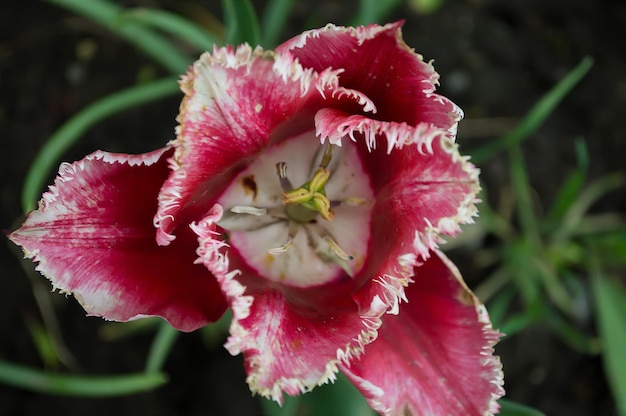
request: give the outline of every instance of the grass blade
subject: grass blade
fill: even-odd
[[[192,62],[192,58],[182,53],[165,38],[144,27],[140,24],[129,22],[125,24],[119,24],[118,18],[124,9],[104,0],[46,0],[51,3],[61,6],[78,14],[86,17],[106,27],[136,46],[173,73],[177,74],[185,72],[188,66]]]
[[[605,369],[613,395],[621,415],[626,415],[626,361],[623,354],[626,350],[626,327],[623,322],[626,315],[626,288],[607,276],[603,275],[597,264],[592,266],[592,287],[596,310],[596,318],[601,338],[603,353],[603,361]]]
[[[156,9],[146,8],[136,8],[123,11],[116,19],[116,23],[124,25],[130,22],[154,27],[162,30],[178,38],[187,42],[199,51],[211,51],[214,44],[220,43],[218,39],[207,31],[201,26],[190,20],[170,12]]]
[[[373,23],[381,23],[392,10],[400,4],[402,0],[360,0],[360,5],[356,15],[351,19],[350,24],[352,26],[365,25]]]
[[[62,125],[49,139],[36,156],[26,177],[22,192],[22,206],[25,212],[33,210],[46,179],[51,171],[58,163],[63,153],[78,140],[82,133],[99,121],[111,115],[126,109],[178,93],[179,89],[175,78],[168,78],[148,84],[132,87],[113,94],[94,103],[84,109]]]
[[[509,172],[516,200],[515,206],[520,224],[522,234],[528,241],[537,246],[541,243],[537,219],[535,213],[535,208],[531,196],[531,191],[525,161],[521,150],[519,144],[515,143],[509,149]]]
[[[11,363],[0,361],[0,382],[28,390],[47,394],[58,395],[92,397],[100,397],[126,395],[154,389],[164,384],[167,380],[164,374],[159,373],[139,374],[134,374],[119,376],[80,376],[50,373]]]
[[[546,416],[543,412],[527,406],[518,403],[503,399],[498,401],[501,406],[501,409],[499,415],[502,416]]]
[[[503,137],[487,145],[481,147],[471,152],[472,162],[479,165],[504,150],[525,139],[535,132],[555,108],[583,77],[589,70],[593,64],[593,59],[590,57],[585,57],[576,67],[535,104],[520,123],[517,128]]]
[[[277,44],[293,6],[295,0],[270,0],[265,7],[261,19],[261,45],[265,48],[274,48]]]
[[[564,238],[575,232],[591,207],[597,201],[611,191],[624,186],[626,182],[626,177],[620,173],[608,175],[595,181],[583,190],[568,208],[564,214],[559,228],[555,234],[555,238]]]
[[[165,322],[162,322],[156,335],[149,353],[146,365],[146,373],[155,373],[159,372],[163,365],[178,336],[179,332],[174,328]]]
[[[551,225],[556,224],[561,220],[570,206],[574,203],[580,192],[584,183],[589,162],[588,161],[589,157],[586,145],[582,138],[576,139],[576,146],[577,166],[560,189],[547,217],[547,223]]]
[[[509,317],[500,325],[499,324],[498,330],[505,335],[504,339],[509,338],[536,323],[537,319],[532,311],[526,310],[525,312],[514,314]]]
[[[376,414],[370,407],[363,396],[349,380],[342,373],[338,373],[336,382],[320,386],[305,395],[285,397],[285,403],[282,408],[274,402],[261,398],[261,405],[266,416],[286,416],[309,415],[348,415],[373,416]]]
[[[225,25],[227,29],[226,39],[226,43],[236,45],[246,42],[253,47],[260,44],[259,23],[254,8],[249,0],[222,0],[222,4],[224,11],[224,15]]]

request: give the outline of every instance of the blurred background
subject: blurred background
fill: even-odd
[[[549,415],[619,415],[612,391],[625,387],[607,368],[624,368],[626,356],[612,355],[607,345],[621,345],[612,336],[623,332],[626,315],[611,307],[625,298],[601,301],[608,291],[619,295],[626,282],[625,194],[626,126],[626,2],[571,0],[485,0],[395,1],[385,12],[368,16],[360,2],[294,1],[285,23],[272,29],[277,42],[329,22],[345,25],[374,18],[381,23],[405,18],[403,32],[406,43],[433,63],[441,76],[441,92],[466,111],[457,136],[462,153],[476,155],[484,188],[481,219],[447,250],[470,285],[487,304],[496,326],[509,335],[495,348],[504,363],[506,398],[533,407]],[[169,76],[168,71],[119,35],[88,18],[48,1],[0,1],[0,228],[9,232],[24,220],[20,200],[24,178],[39,151],[56,129],[86,106],[114,92]],[[159,324],[155,321],[136,324],[111,324],[86,315],[74,300],[50,292],[50,284],[21,259],[21,252],[5,239],[0,244],[0,360],[35,368],[83,374],[121,374],[141,372]],[[0,383],[0,415],[33,415],[51,411],[70,415],[255,415],[263,413],[262,399],[252,397],[245,382],[242,357],[231,357],[222,347],[226,335],[223,325],[179,336],[163,367],[170,381],[159,389],[129,396],[102,398],[74,398],[41,394]],[[63,155],[61,160],[74,161],[95,150],[136,153],[155,149],[172,139],[181,95],[170,96],[117,114],[88,129]],[[510,135],[538,101],[588,55],[595,64],[541,125],[517,145]],[[116,2],[125,7],[145,7],[171,11],[195,22],[217,36],[224,35],[222,2],[207,0],[146,0]],[[195,57],[200,52],[181,41],[177,47]],[[262,16],[268,2],[252,1],[255,10]],[[501,151],[488,150],[493,142],[503,143]],[[315,414],[304,405],[297,414]]]

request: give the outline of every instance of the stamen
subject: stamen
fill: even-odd
[[[363,198],[357,197],[348,197],[348,198],[341,200],[336,200],[330,201],[331,207],[336,207],[345,204],[349,206],[361,206],[367,203],[367,200]]]
[[[324,187],[330,176],[330,172],[327,168],[319,167],[310,181],[298,188],[288,192],[283,192],[282,197],[282,201],[284,205],[297,204],[307,209],[319,213],[325,219],[329,221],[333,219],[334,213],[331,209],[330,202],[326,196]],[[301,215],[296,215],[295,220],[300,220]]]
[[[331,236],[326,229],[318,225],[310,225],[305,227],[310,245],[315,247],[315,251],[320,259],[328,263],[334,263],[340,266],[349,276],[354,277],[354,271],[353,266],[350,262],[354,259],[354,257],[346,253]],[[326,244],[321,243],[323,240]]]
[[[292,245],[294,240],[290,237],[289,237],[286,243],[281,246],[274,248],[269,249],[268,252],[269,253],[274,255],[278,255],[286,253]]]
[[[353,256],[347,254],[338,244],[334,239],[328,235],[327,235],[323,237],[324,241],[326,241],[333,252],[339,258],[346,261],[353,260]]]
[[[328,181],[330,177],[330,171],[324,167],[319,167],[316,171],[314,175],[309,184],[309,189],[314,192],[320,192],[324,190],[324,186]]]
[[[320,168],[326,169],[329,165],[332,158],[332,155],[333,147],[328,140],[325,144],[324,153],[321,161],[319,167]]]
[[[285,162],[280,162],[276,164],[276,171],[279,178],[280,184],[283,191],[284,192],[288,192],[294,189],[291,183],[287,177],[287,166]]]
[[[261,208],[250,206],[243,206],[237,205],[239,206],[234,206],[229,210],[233,213],[238,214],[247,214],[251,215],[260,216],[264,215],[268,212],[266,208]]]

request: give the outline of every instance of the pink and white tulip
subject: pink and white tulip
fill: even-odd
[[[353,28],[330,26],[306,32],[269,51],[244,45],[220,48],[203,55],[180,81],[184,95],[175,139],[164,148],[138,156],[97,152],[78,162],[61,166],[57,180],[19,229],[10,235],[58,290],[73,294],[89,314],[120,321],[159,315],[181,331],[190,331],[217,320],[229,306],[234,313],[226,348],[233,354],[244,353],[250,389],[282,404],[283,394],[296,395],[333,380],[340,369],[360,389],[372,407],[382,414],[479,415],[498,413],[497,399],[503,395],[501,366],[492,349],[500,334],[493,329],[485,309],[465,285],[457,269],[438,248],[442,234],[453,236],[477,214],[478,170],[458,150],[454,135],[463,113],[453,102],[435,93],[439,74],[402,41],[400,23]]]

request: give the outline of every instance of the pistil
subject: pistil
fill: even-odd
[[[317,215],[311,216],[299,209],[290,208],[300,206],[319,214],[326,220],[331,221],[334,216],[330,202],[326,195],[325,186],[330,177],[331,173],[328,167],[332,157],[332,146],[327,143],[319,166],[315,172],[311,180],[298,188],[288,191],[282,192],[282,201],[284,205],[288,205],[287,210],[288,215],[293,215],[294,220],[300,222],[309,222]],[[276,166],[281,182],[281,188],[286,189],[282,181],[291,185],[286,177],[286,163],[280,162]]]
[[[353,278],[362,266],[367,252],[372,193],[355,147],[350,145],[339,148],[327,142],[322,147],[307,135],[302,135],[272,148],[240,174],[225,191],[218,201],[226,210],[218,223],[225,231],[231,244],[259,274],[273,281],[304,287],[326,283],[340,276],[341,271]],[[252,186],[256,192],[250,192]]]

